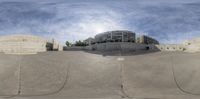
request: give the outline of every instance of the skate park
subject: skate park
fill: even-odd
[[[156,0],[152,1],[148,0],[0,0],[0,79],[0,99],[200,99],[200,30],[200,0]]]
[[[192,54],[179,48],[181,46],[192,49],[191,46],[197,45],[198,40],[192,41],[194,44],[189,41],[190,45],[186,46],[182,45],[156,45],[151,42],[152,38],[144,40],[144,35],[140,42],[145,42],[143,43],[134,43],[134,38],[132,42],[113,42],[101,43],[89,46],[86,47],[80,50],[71,50],[63,51],[59,50],[55,51],[48,51],[48,49],[60,48],[47,40],[34,36],[21,35],[19,36],[13,35],[15,36],[7,36],[0,40],[4,51],[0,53],[0,69],[1,67],[0,76],[0,98],[21,99],[21,98],[28,99],[86,99],[91,98],[96,99],[147,99],[145,98],[154,99],[190,99],[188,98],[198,99],[200,94],[199,75],[200,77],[199,64],[200,53],[195,51],[198,50],[198,45]],[[29,44],[38,44],[42,43],[41,45],[29,47]],[[6,44],[10,46],[5,48]],[[145,44],[150,43],[152,44]]]

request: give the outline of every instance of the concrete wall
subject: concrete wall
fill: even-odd
[[[96,51],[94,50],[99,51],[114,51],[118,50],[125,51],[132,51],[147,50],[158,51],[159,49],[154,44],[150,45],[137,43],[125,42],[108,42],[106,43],[101,43],[88,46],[82,47],[75,46],[71,47],[64,47],[65,52],[66,51],[70,50],[68,51],[73,50],[73,51],[76,50],[85,50]]]
[[[4,36],[0,37],[0,52],[3,52],[11,54],[14,53],[32,53],[43,52],[47,50],[46,47],[47,40],[44,39],[36,36],[28,35],[10,35],[8,36]]]
[[[184,51],[189,52],[200,52],[200,45],[193,44],[191,45],[185,46],[186,50]]]
[[[200,39],[192,39],[194,40],[189,40],[182,43],[184,44],[166,44],[156,45],[158,49],[160,49],[162,51],[177,51],[192,52],[200,52]]]
[[[191,40],[190,40],[183,42],[184,47],[185,45],[186,52],[200,52],[200,38],[195,39]]]
[[[125,42],[113,42],[99,43],[92,45],[84,47],[75,47],[69,48],[66,50],[90,50],[107,51],[112,51],[116,50],[129,51],[144,50],[148,50],[165,51],[177,51],[194,52],[200,52],[200,39],[194,39],[196,40],[191,40],[186,42],[182,44],[159,44],[161,45],[155,44],[143,44],[139,43]]]
[[[93,45],[89,47],[86,48],[89,49],[101,51],[111,51],[118,50],[129,51],[142,50],[146,50],[147,45],[143,44],[134,43],[128,42],[109,42],[105,43],[102,43]]]
[[[105,43],[102,43],[89,46],[88,46],[83,49],[90,50],[106,51],[122,50],[123,51],[130,51],[145,50],[160,51],[185,51],[189,50],[183,45],[179,44],[164,44],[160,45],[150,44],[142,44],[138,43],[122,42],[109,42]]]
[[[66,51],[76,51],[83,50],[87,49],[86,47],[82,46],[78,46],[66,47],[67,46],[63,47],[63,50]],[[90,50],[92,49],[89,49],[89,45],[88,48],[88,50]]]
[[[114,51],[118,50],[125,51],[137,51],[142,50],[159,51],[181,51],[190,52],[194,52],[194,50],[200,51],[200,47],[193,45],[187,46],[180,44],[164,44],[160,45],[150,44],[131,43],[132,42],[108,42],[106,43],[101,43],[88,46],[82,47],[75,47],[77,46],[71,47],[64,47],[64,50],[89,50],[93,51],[91,50],[102,51]]]
[[[151,37],[144,35],[141,36],[137,38],[137,43],[146,44],[159,44],[159,42],[155,39]]]
[[[185,49],[185,47],[183,45],[179,44],[163,44],[161,45],[155,45],[159,50],[164,51],[184,51]]]
[[[63,46],[59,45],[59,43],[55,42],[55,43],[51,40],[47,40],[43,38],[31,35],[8,35],[6,36],[1,36],[0,39],[0,52],[3,52],[11,54],[36,54],[38,52],[44,52],[48,50],[55,50],[55,49],[60,51],[63,50]]]

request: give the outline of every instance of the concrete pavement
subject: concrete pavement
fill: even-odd
[[[16,95],[18,93],[19,85],[19,65],[18,65],[20,60],[19,56],[13,55],[6,55],[2,53],[0,53],[0,96],[7,96]]]
[[[2,53],[0,55],[1,70],[0,81],[0,94],[2,98],[6,96],[13,96],[12,99],[19,99],[23,98],[28,99],[52,99],[62,99],[97,98],[104,98],[115,99],[126,98],[137,99],[152,98],[185,99],[196,99],[200,98],[200,78],[199,63],[200,53],[167,52],[158,52],[141,54],[124,54],[119,51],[111,54],[103,53],[98,54],[81,51],[67,51],[65,52],[51,52],[39,53],[35,55],[25,55],[21,56],[15,55],[6,55]]]

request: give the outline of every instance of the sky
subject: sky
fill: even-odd
[[[200,37],[200,0],[0,0],[0,35],[21,34],[30,34],[44,37],[50,39],[54,38],[61,43],[68,41],[74,42],[77,40],[83,40],[89,37],[93,37],[97,34],[102,32],[116,30],[127,30],[135,32],[137,36],[142,35],[147,35],[152,37],[158,40],[162,43],[168,44],[179,43],[183,42],[185,40]]]

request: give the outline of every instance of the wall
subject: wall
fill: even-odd
[[[146,44],[159,44],[159,42],[155,39],[145,35],[143,35],[137,38],[137,43]]]
[[[47,44],[47,40],[44,39],[36,36],[28,35],[11,35],[7,36],[4,36],[0,37],[0,52],[3,52],[11,54],[34,54],[38,52],[42,52],[47,51],[46,44]]]
[[[118,50],[129,51],[142,50],[146,50],[147,45],[143,44],[134,43],[128,42],[108,42],[106,43],[102,43],[93,45],[89,48],[88,46],[88,49],[96,50],[101,51],[111,51]]]
[[[178,44],[164,44],[160,45],[155,45],[159,50],[164,51],[182,51],[186,50],[184,45]]]
[[[184,47],[185,45],[186,51],[187,52],[200,52],[200,38],[195,38],[197,39],[190,40],[183,42]]]
[[[164,44],[160,45],[150,44],[142,44],[138,43],[124,42],[106,42],[108,43],[103,43],[97,44],[90,46],[85,47],[86,50],[91,50],[106,51],[112,51],[116,50],[129,51],[146,50],[159,51],[187,51],[187,49],[184,45],[178,44]]]
[[[67,47],[65,46],[65,47],[63,47],[63,49],[64,51],[80,51],[80,50],[85,50],[87,48],[83,46],[72,46],[72,47]],[[88,48],[88,50],[91,50]],[[88,47],[90,47],[88,46]]]

